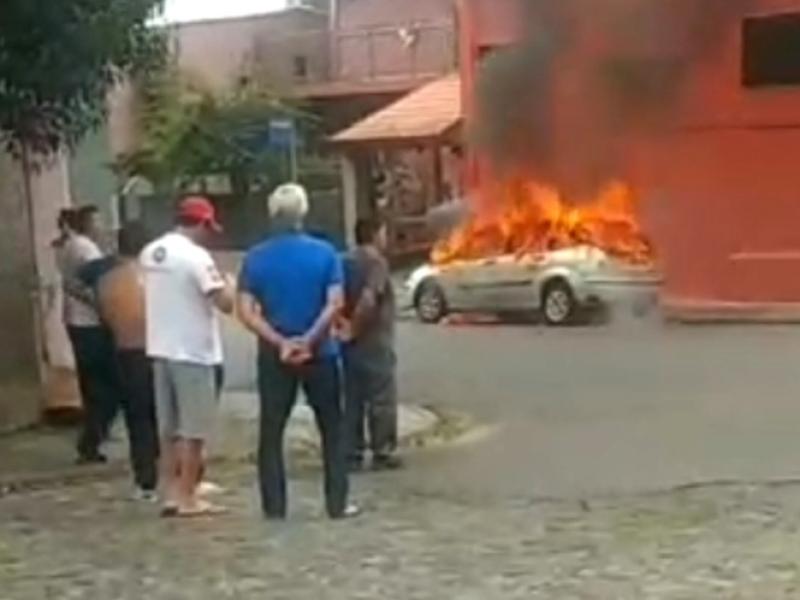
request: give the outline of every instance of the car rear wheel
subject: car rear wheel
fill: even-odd
[[[416,295],[415,302],[415,309],[419,319],[424,323],[434,324],[439,322],[446,316],[448,311],[447,302],[443,291],[440,285],[434,280],[429,280],[422,283]]]
[[[552,281],[545,286],[542,299],[542,311],[546,323],[551,326],[562,326],[570,324],[574,321],[578,311],[577,303],[572,289],[567,282],[559,279]]]

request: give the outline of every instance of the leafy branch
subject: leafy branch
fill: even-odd
[[[140,78],[138,82],[139,98],[137,120],[140,136],[138,148],[133,152],[120,158],[116,166],[117,170],[126,177],[138,176],[146,178],[158,187],[177,190],[200,183],[213,174],[227,176],[235,195],[246,195],[255,181],[277,179],[282,160],[269,146],[269,122],[277,118],[291,118],[303,126],[313,125],[314,118],[300,108],[287,101],[268,87],[246,82],[230,92],[215,93],[183,75],[173,66]]]
[[[163,0],[3,0],[0,21],[0,143],[14,151],[23,143],[35,153],[50,154],[62,147],[75,145],[87,131],[103,122],[106,112],[106,95],[110,88],[126,76],[147,71],[161,64],[166,49],[163,32],[148,25],[149,19],[160,9]]]

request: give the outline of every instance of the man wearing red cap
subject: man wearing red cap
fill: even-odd
[[[221,231],[214,207],[205,197],[188,197],[180,203],[176,228],[149,245],[142,254],[141,261],[145,274],[147,354],[153,360],[157,414],[161,438],[161,480],[165,515],[188,517],[218,512],[217,508],[197,498],[197,486],[203,467],[204,446],[212,431],[217,409],[216,370],[223,362],[221,334],[217,310],[229,314],[234,310],[234,280],[221,274],[206,247],[213,234]]]

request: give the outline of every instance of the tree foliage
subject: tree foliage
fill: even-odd
[[[163,0],[1,0],[0,5],[0,138],[6,146],[15,147],[22,141],[36,152],[49,153],[65,145],[74,145],[87,131],[101,122],[105,114],[107,91],[121,77],[145,71],[161,60],[165,47],[161,32],[147,24]]]
[[[280,97],[276,92],[264,86],[248,82],[226,92],[214,92],[178,72],[176,68],[167,68],[142,78],[137,82],[138,96],[137,123],[139,142],[135,151],[120,158],[115,167],[125,177],[141,176],[160,188],[179,190],[199,185],[211,175],[226,176],[235,194],[246,195],[255,183],[277,179],[284,170],[285,157],[270,149],[268,142],[269,124],[272,119],[289,117],[300,123],[309,124],[312,120],[310,116]]]

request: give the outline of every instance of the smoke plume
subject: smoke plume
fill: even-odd
[[[724,34],[753,0],[525,0],[526,35],[519,45],[496,50],[485,58],[480,70],[476,92],[478,113],[473,132],[476,143],[499,169],[523,166],[530,172],[580,193],[621,174],[625,161],[623,140],[638,136],[655,136],[672,125],[692,66],[718,47]]]

